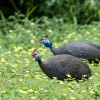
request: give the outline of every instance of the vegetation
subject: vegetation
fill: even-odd
[[[90,23],[95,20],[96,21],[100,21],[100,0],[16,0],[18,1],[14,0],[2,0],[4,1],[0,1],[0,18],[2,18],[2,16],[9,17],[7,16],[13,15],[15,11],[23,13],[27,18],[31,18],[35,17],[36,18],[40,18],[42,16],[48,16],[50,18],[56,17],[58,18],[62,18],[67,22],[75,23],[79,24],[83,24]]]
[[[89,65],[93,75],[90,79],[85,81],[81,80],[80,81],[80,82],[73,81],[69,82],[65,80],[66,81],[60,81],[55,79],[51,80],[42,72],[37,63],[32,57],[31,54],[34,48],[36,48],[38,53],[40,54],[42,59],[46,59],[48,57],[52,55],[52,54],[49,49],[44,47],[40,42],[40,38],[44,36],[44,35],[48,35],[56,47],[62,45],[62,44],[76,41],[80,41],[91,42],[100,45],[100,23],[98,22],[94,22],[90,25],[80,25],[65,23],[64,19],[60,18],[58,19],[54,17],[53,19],[48,19],[48,17],[40,17],[42,18],[35,20],[37,21],[33,20],[35,19],[29,20],[26,18],[21,14],[17,14],[14,16],[10,16],[8,20],[7,19],[3,19],[0,23],[0,53],[1,51],[0,58],[0,100],[85,100],[99,100],[100,98],[100,64],[93,64],[95,63],[90,64],[86,61],[87,64]]]

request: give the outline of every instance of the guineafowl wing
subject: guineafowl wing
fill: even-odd
[[[93,45],[88,44],[90,43],[79,42],[76,42],[72,43],[66,44],[60,47],[58,51],[58,53],[56,49],[56,53],[61,54],[69,54],[80,58],[84,58],[88,60],[93,60],[97,58],[98,59],[100,59],[100,50],[97,48],[100,48],[99,46]]]
[[[100,46],[97,46],[99,45],[89,43],[89,45],[90,45],[96,48],[100,51]]]

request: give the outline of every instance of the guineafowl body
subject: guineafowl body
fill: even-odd
[[[51,42],[49,41],[47,36],[46,36],[40,40],[42,41],[42,42],[45,46],[50,48],[51,52],[55,55],[63,54],[67,54],[72,55],[76,57],[86,59],[90,62],[94,61],[94,62],[98,63],[99,60],[100,62],[100,46],[99,46],[95,44],[88,43],[84,42],[74,42],[63,45],[58,48],[55,48],[53,47]]]
[[[91,76],[91,72],[89,66],[83,62],[78,58],[70,55],[66,55],[64,54],[60,55],[52,56],[43,61],[42,61],[40,57],[36,52],[35,50],[32,55],[33,57],[34,58],[35,58],[43,72],[50,78],[53,79],[53,77],[55,77],[59,80],[62,80],[66,79],[68,74],[72,76],[71,77],[76,79],[77,80],[83,79],[81,78],[83,77],[81,76],[86,75],[85,79],[86,77],[87,79]]]

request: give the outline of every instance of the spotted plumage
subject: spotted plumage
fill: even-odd
[[[76,79],[77,80],[83,79],[82,78],[83,75],[86,75],[85,79],[86,77],[87,79],[91,76],[91,72],[89,66],[83,62],[78,58],[70,55],[66,55],[64,54],[60,55],[52,56],[43,61],[41,60],[39,54],[35,52],[37,51],[35,49],[32,54],[33,58],[35,58],[43,72],[50,78],[53,79],[53,77],[55,77],[59,80],[63,80],[66,79],[68,74],[72,76],[71,77]]]
[[[84,42],[74,42],[66,44],[63,45],[58,48],[55,48],[53,47],[51,42],[49,41],[48,36],[44,36],[41,40],[42,42],[45,46],[50,48],[51,52],[55,55],[63,54],[67,54],[72,55],[76,57],[86,59],[90,62],[95,61],[93,62],[98,63],[100,59],[100,46],[99,46],[95,44],[88,43]]]

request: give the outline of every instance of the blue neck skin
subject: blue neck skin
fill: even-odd
[[[52,43],[49,43],[51,42],[47,39],[48,40],[42,40],[42,42],[46,47],[51,48],[52,48]]]
[[[41,61],[41,57],[37,54],[36,56],[35,54],[35,60],[39,62]]]

